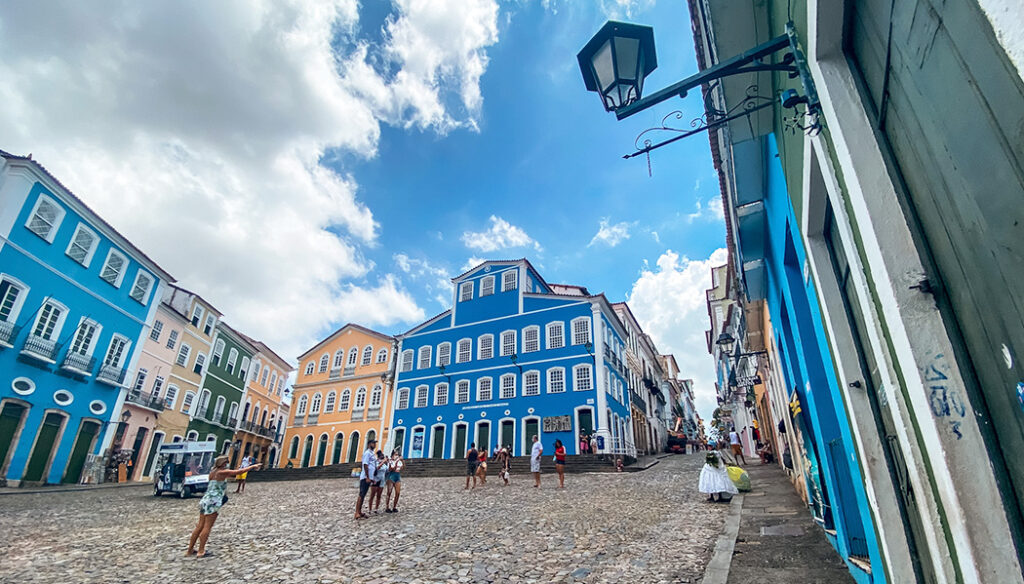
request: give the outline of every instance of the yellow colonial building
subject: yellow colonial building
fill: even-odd
[[[292,417],[284,441],[286,450],[279,466],[307,467],[358,461],[368,439],[375,438],[380,448],[386,445],[394,366],[395,338],[354,324],[348,323],[299,357],[299,369],[293,390]]]
[[[284,401],[284,389],[287,377],[295,369],[262,342],[238,333],[244,340],[257,349],[248,371],[243,405],[234,439],[238,446],[232,459],[233,466],[237,466],[243,456],[253,456],[260,463],[270,468],[284,465],[286,461],[279,464],[280,439],[284,436],[283,428],[288,417],[289,407]],[[223,341],[215,345],[214,352],[223,352]]]

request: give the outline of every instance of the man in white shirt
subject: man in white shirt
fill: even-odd
[[[538,436],[534,435],[532,439],[533,443],[531,454],[531,471],[535,480],[535,488],[539,488],[540,484],[541,458],[543,454],[543,449],[542,445],[539,441]]]
[[[739,434],[736,431],[734,426],[731,430],[729,435],[731,448],[733,456],[738,461],[742,461],[743,466],[746,464],[742,449],[742,445]]]
[[[376,440],[372,439],[367,441],[366,448],[363,454],[360,474],[359,493],[355,510],[355,518],[356,520],[368,517],[362,511],[365,496],[373,484],[376,471],[377,459],[375,453]]]

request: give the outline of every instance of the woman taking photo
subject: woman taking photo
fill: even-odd
[[[566,450],[563,444],[560,440],[555,440],[555,465],[559,480],[559,488],[564,488],[564,475],[566,460]]]
[[[190,537],[186,557],[196,554],[199,558],[211,556],[205,549],[210,532],[218,516],[219,510],[227,501],[225,493],[227,479],[260,468],[258,463],[234,470],[227,469],[230,457],[223,455],[216,458],[208,476],[208,484],[206,492],[199,502],[200,516],[197,524]],[[197,541],[199,546],[197,554],[195,548]]]
[[[399,448],[393,450],[391,459],[388,462],[388,471],[386,479],[387,486],[386,505],[385,513],[398,513],[397,504],[400,496],[401,486],[401,472],[404,467],[404,462],[401,457]],[[394,503],[391,502],[392,491],[394,491]]]

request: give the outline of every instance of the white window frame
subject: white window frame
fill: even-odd
[[[429,399],[429,385],[420,385],[415,388],[415,400],[414,407],[419,408],[423,408],[427,407]]]
[[[403,410],[409,408],[410,398],[410,389],[407,387],[399,389],[396,402],[396,409]]]
[[[262,371],[260,378],[260,386],[267,387],[268,378],[270,370],[268,365],[264,365]]]
[[[459,301],[464,302],[469,301],[473,299],[474,283],[471,281],[466,281],[459,284]]]
[[[446,406],[449,402],[449,384],[446,382],[440,382],[435,385],[434,392],[434,406]]]
[[[189,390],[184,393],[181,408],[181,412],[186,414],[190,414],[195,401],[196,392],[192,390]]]
[[[313,396],[311,401],[310,410],[310,415],[318,415],[321,409],[323,398],[322,394],[320,392],[316,392]]]
[[[559,321],[547,323],[545,328],[546,336],[546,346],[547,350],[565,348],[565,331],[564,322]],[[553,338],[552,332],[557,329],[558,333],[559,341],[557,345],[552,342]]]
[[[370,408],[379,408],[382,402],[383,390],[382,386],[379,384],[375,384],[370,392],[369,405]]]
[[[137,271],[135,279],[129,292],[129,296],[141,304],[146,305],[148,302],[150,294],[155,283],[155,276],[140,268]],[[139,283],[139,279],[144,277],[150,279],[143,292],[137,297],[134,295]]]
[[[92,326],[94,330],[85,351],[77,351],[77,354],[84,355],[91,357],[93,354],[102,330],[102,326],[96,321],[85,317],[81,317],[79,323],[74,332],[69,340],[68,348],[69,352],[74,352],[74,343],[76,342],[79,331],[83,326],[88,325]]]
[[[495,275],[490,275],[482,278],[481,280],[480,291],[479,295],[481,298],[489,295],[493,295],[495,290]]]
[[[514,399],[517,393],[517,382],[515,374],[510,373],[501,375],[499,379],[499,396],[501,400]]]
[[[365,386],[361,386],[356,390],[353,405],[353,410],[360,411],[366,409],[366,401],[367,391]]]
[[[117,369],[121,368],[127,359],[131,349],[132,341],[127,337],[123,335],[114,333],[112,336],[107,349],[104,355],[104,364]],[[123,346],[117,359],[113,362],[107,363],[112,349],[118,341],[122,342]]]
[[[332,389],[326,395],[324,406],[324,413],[327,414],[332,413],[335,411],[337,400],[337,392]]]
[[[484,376],[477,379],[476,401],[489,401],[493,399],[493,378]],[[487,394],[485,398],[482,393],[483,389],[482,386],[485,381],[487,382]]]
[[[317,370],[318,373],[327,373],[330,361],[330,357],[328,353],[324,353],[321,357],[319,361],[319,366]]]
[[[181,367],[188,368],[188,360],[191,354],[191,346],[184,342],[182,342],[179,347],[178,353],[175,360],[175,364]]]
[[[68,308],[61,303],[50,297],[44,298],[44,300],[29,330],[30,334],[49,340],[56,341],[60,339],[61,332],[68,314]],[[35,332],[43,318],[43,310],[48,303],[55,309],[60,311],[49,334],[49,338],[36,334]]]
[[[164,323],[159,320],[155,320],[151,328],[149,338],[154,342],[159,342],[160,335],[161,335]]]
[[[249,365],[250,367],[250,361],[249,357],[243,356],[238,371],[238,376],[243,379],[248,375]]]
[[[438,349],[436,357],[437,361],[437,366],[446,366],[451,365],[451,342],[444,342],[438,345]]]
[[[179,391],[179,387],[174,384],[168,384],[168,386],[164,398],[165,407],[169,409],[173,409],[176,398]]]
[[[415,351],[411,349],[407,349],[402,351],[401,357],[400,372],[407,372],[412,371],[413,367],[415,363]]]
[[[387,362],[388,352],[388,348],[382,348],[377,351],[376,362],[378,364],[382,364]]]
[[[304,416],[308,407],[309,398],[307,394],[303,394],[298,400],[296,410],[296,416]]]
[[[69,258],[87,268],[89,267],[100,241],[99,235],[93,230],[83,223],[78,223],[74,231],[67,247],[65,253]],[[85,256],[81,261],[75,258],[70,254],[75,245],[78,236],[83,230],[93,237],[93,241],[89,249],[86,249]]]
[[[417,369],[425,369],[430,368],[432,352],[433,347],[430,345],[424,345],[418,349]]]
[[[480,360],[493,358],[494,354],[494,335],[489,333],[488,334],[480,335],[477,340],[477,359]],[[484,339],[488,339],[490,346],[489,355],[483,357]]]
[[[216,316],[211,313],[207,315],[204,326],[203,330],[203,334],[209,336],[212,334],[216,325]]]
[[[594,389],[595,387],[593,372],[590,364],[579,364],[572,367],[572,379],[573,391],[589,391]],[[589,387],[585,388],[579,388],[579,372],[581,370],[586,370],[588,373],[588,381]]]
[[[228,353],[228,357],[225,369],[229,374],[233,374],[235,371],[235,366],[236,368],[239,353],[236,348],[231,348]]]
[[[522,332],[523,341],[522,352],[525,353],[538,351],[541,349],[540,334],[540,325],[532,325],[524,328]],[[535,344],[533,349],[530,349],[528,342],[528,333],[531,332],[535,334],[534,342]]]
[[[201,375],[206,364],[207,355],[202,352],[197,352],[196,355],[193,366],[193,373]]]
[[[500,341],[500,356],[508,356],[517,354],[517,348],[518,338],[517,331],[513,330],[506,330],[501,332]],[[510,335],[512,340],[511,347],[511,352],[507,352],[506,348],[507,346],[506,340]]]
[[[53,198],[45,194],[40,193],[25,224],[26,228],[33,233],[49,243],[52,243],[66,214],[64,207]],[[49,231],[45,236],[36,232],[29,227],[39,208],[43,201],[45,201],[57,208],[58,214],[54,219]]]
[[[539,396],[541,392],[540,389],[540,373],[537,369],[524,372],[523,377],[523,390],[522,394],[524,397]],[[532,376],[535,380],[535,387],[533,391],[529,390],[531,385],[529,381]]]
[[[351,402],[351,388],[344,388],[341,393],[339,399],[337,411],[340,412],[345,412],[349,411]]]
[[[564,367],[552,367],[547,370],[546,381],[546,393],[565,393],[567,388],[566,381],[566,371]],[[554,389],[555,385],[552,379],[554,373],[558,372],[561,376],[561,389],[558,390]]]
[[[570,331],[572,343],[572,345],[583,345],[588,342],[592,342],[592,334],[591,319],[588,317],[578,317],[571,321]],[[586,323],[586,339],[581,342],[577,342],[577,337],[576,324],[579,323]]]
[[[223,352],[226,346],[225,342],[221,339],[218,339],[214,345],[214,349],[212,353],[212,359],[213,363],[219,366],[220,361],[223,357]]]
[[[196,303],[193,308],[193,311],[189,321],[192,325],[198,329],[203,322],[203,317],[205,314],[205,310],[200,304]]]
[[[174,350],[176,345],[179,338],[179,331],[173,328],[169,333],[168,340],[165,346],[167,349]]]
[[[470,382],[467,380],[460,380],[456,382],[455,404],[468,403],[470,395]]]
[[[456,363],[464,363],[472,360],[472,339],[468,338],[464,338],[457,341],[456,359]],[[465,357],[463,359],[463,347],[466,346]]]
[[[19,291],[17,296],[11,306],[11,311],[4,322],[16,322],[27,296],[29,291],[29,287],[19,280],[11,276],[4,274],[0,274],[0,282],[7,281],[10,287],[17,288]],[[0,301],[4,300],[0,297]]]
[[[348,357],[345,365],[350,367],[356,365],[359,357],[359,351],[358,347],[352,347],[348,352]]]
[[[516,289],[518,282],[518,269],[508,269],[502,273],[502,292],[505,292]]]
[[[305,371],[305,375],[311,375],[315,374],[316,366],[316,362],[312,361],[308,363],[307,364]]]
[[[364,366],[372,364],[373,354],[373,349],[372,345],[366,345],[363,350],[362,357],[360,364]]]
[[[99,277],[104,281],[119,289],[123,281],[126,270],[127,271],[129,262],[127,256],[124,254],[111,247],[104,261],[100,271]],[[116,255],[123,261],[122,267],[114,282],[112,282],[103,276],[104,271],[106,270],[111,258]]]

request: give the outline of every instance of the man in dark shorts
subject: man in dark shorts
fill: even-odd
[[[472,477],[473,487],[475,489],[477,480],[476,478],[476,474],[479,463],[479,452],[475,449],[475,442],[470,444],[470,448],[466,455],[467,463],[467,468],[466,485],[464,490],[470,489],[469,483]]]
[[[359,489],[359,494],[356,505],[355,514],[355,520],[362,519],[368,517],[362,511],[365,496],[370,489],[374,484],[377,463],[377,459],[374,452],[376,445],[376,440],[372,439],[367,441],[366,448],[363,455],[361,467]]]

